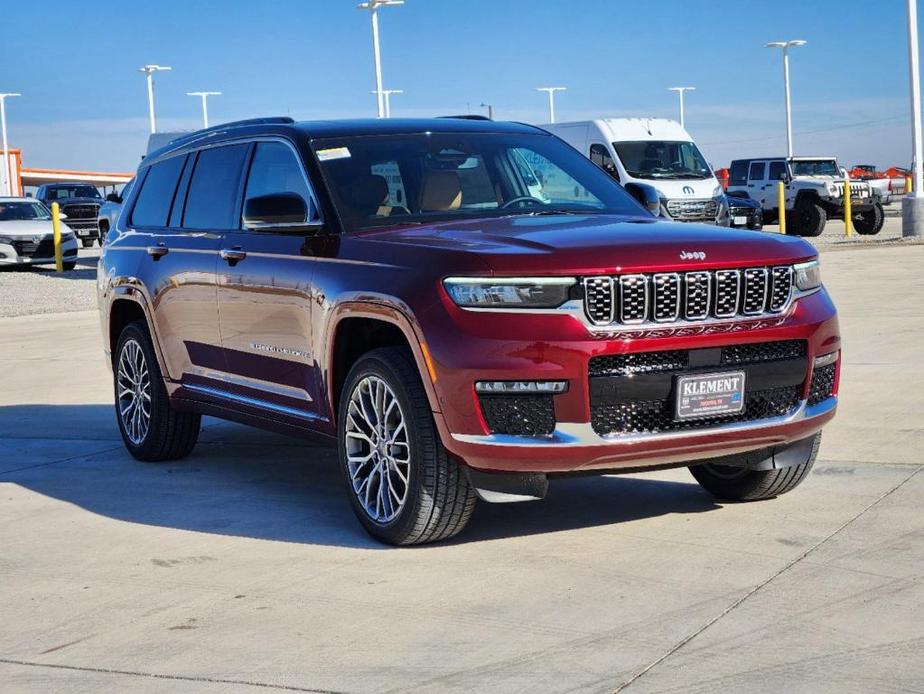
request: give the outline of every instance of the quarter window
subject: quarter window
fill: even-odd
[[[614,161],[606,147],[600,144],[593,144],[590,148],[590,157],[591,161],[619,181],[619,175]]]
[[[152,165],[143,181],[136,203],[132,212],[132,225],[162,227],[166,225],[168,216],[173,200],[180,175],[186,156],[175,156]]]
[[[755,162],[750,165],[749,178],[750,181],[757,181],[764,180],[765,163],[761,162]]]
[[[309,209],[309,218],[313,217],[311,210],[312,200],[301,166],[294,153],[287,145],[277,142],[262,142],[257,144],[248,176],[245,194],[245,200],[266,195],[282,193],[294,193],[302,197]]]
[[[190,182],[183,222],[183,228],[221,230],[240,228],[237,218],[238,194],[241,176],[248,145],[240,144],[200,150]]]

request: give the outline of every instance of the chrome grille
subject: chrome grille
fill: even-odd
[[[584,280],[585,300],[588,315],[594,323],[601,324],[611,323],[615,317],[614,310],[615,306],[614,289],[614,282],[612,278],[606,277],[593,277]]]
[[[61,205],[61,211],[70,219],[92,219],[95,221],[98,215],[99,206],[94,204],[72,204],[70,205]]]
[[[792,292],[793,276],[793,269],[789,266],[778,266],[771,269],[771,284],[769,305],[768,306],[770,311],[779,311],[783,309],[788,302]]]
[[[717,213],[717,202],[712,199],[697,199],[689,200],[676,199],[672,200],[668,200],[666,206],[668,212],[673,219],[681,221],[714,221]]]
[[[619,315],[621,323],[642,323],[648,318],[648,275],[638,275],[626,275],[619,278],[620,295],[619,300]]]
[[[633,274],[611,277],[591,277],[583,279],[585,312],[593,325],[656,323],[671,323],[679,321],[703,321],[712,318],[726,319],[741,316],[751,317],[782,312],[789,304],[793,290],[793,272],[790,266],[768,267],[675,273]]]

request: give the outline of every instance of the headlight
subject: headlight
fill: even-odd
[[[10,237],[6,236],[0,236],[0,244],[8,245],[12,245],[13,241],[14,240]]]
[[[723,196],[725,192],[722,186],[720,185],[715,187],[712,193],[712,197],[715,198],[720,197],[718,196]]]
[[[826,190],[829,195],[834,196],[838,194],[838,188],[835,184],[831,183],[826,183]]]
[[[444,285],[450,297],[459,307],[480,308],[554,308],[563,304],[568,298],[570,289],[575,283],[575,278],[446,278]]]
[[[816,259],[808,262],[797,264],[793,266],[795,284],[797,288],[804,291],[820,287],[822,283],[821,278],[819,261]]]

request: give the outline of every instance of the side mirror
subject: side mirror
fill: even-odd
[[[28,192],[24,195],[28,198],[32,198],[33,196],[34,195],[30,192]]]
[[[658,192],[653,186],[634,182],[627,182],[624,187],[626,191],[654,216],[658,216],[660,212],[661,204]]]
[[[122,203],[122,197],[115,193],[111,193],[106,196],[106,200],[109,202],[118,203]]]
[[[248,199],[244,204],[243,218],[244,226],[250,231],[301,232],[310,232],[319,230],[323,225],[319,222],[307,222],[308,206],[306,202],[299,194],[288,192],[261,196]]]

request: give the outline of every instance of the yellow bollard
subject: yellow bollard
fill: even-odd
[[[844,184],[844,209],[845,231],[845,236],[850,237],[853,231],[852,224],[852,210],[851,199],[850,182],[848,178]]]
[[[61,223],[59,218],[60,208],[58,202],[53,202],[51,208],[52,217],[53,235],[55,263],[57,272],[63,272],[63,261],[61,243]]]
[[[785,186],[784,181],[779,181],[778,186],[779,233],[786,234]]]
[[[912,192],[912,177],[909,175],[905,177],[905,188],[904,193],[907,194],[911,192]]]

